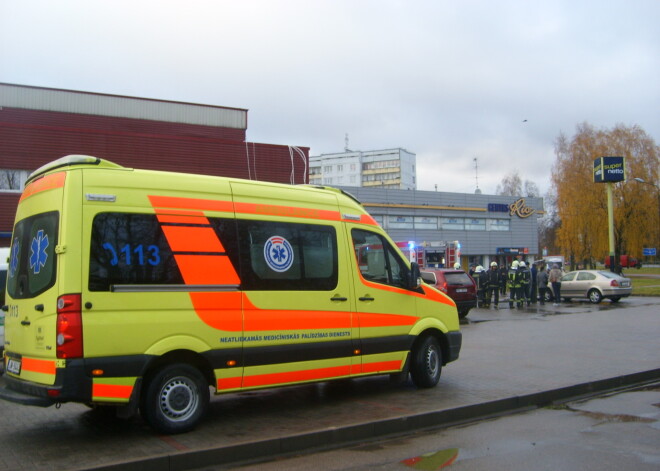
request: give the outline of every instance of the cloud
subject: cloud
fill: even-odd
[[[172,0],[58,1],[0,1],[0,81],[14,83],[249,108],[248,140],[306,146],[315,154],[342,151],[346,132],[352,148],[365,150],[401,147],[417,154],[419,189],[470,192],[475,191],[474,157],[479,161],[479,188],[491,194],[504,176],[514,169],[546,191],[554,159],[553,144],[560,131],[571,135],[577,124],[586,121],[596,126],[611,127],[618,123],[638,124],[653,136],[660,127],[660,90],[656,84],[660,71],[660,30],[656,27],[660,4],[651,0],[631,2],[620,0],[573,2],[565,1],[374,1],[323,0],[314,2],[298,0],[195,1],[184,3]]]

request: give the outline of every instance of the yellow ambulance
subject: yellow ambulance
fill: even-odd
[[[44,406],[74,401],[101,408],[114,407],[124,418],[139,411],[148,424],[162,433],[184,433],[197,425],[208,406],[211,387],[216,394],[377,374],[408,375],[419,388],[436,386],[443,365],[458,358],[461,342],[456,306],[447,296],[420,282],[419,266],[406,260],[386,234],[354,198],[337,189],[304,185],[295,186],[197,175],[131,169],[91,156],[66,156],[42,167],[30,175],[18,207],[10,250],[7,285],[4,368],[0,398],[27,405]]]

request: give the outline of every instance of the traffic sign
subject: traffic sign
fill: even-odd
[[[656,248],[643,248],[643,256],[656,256]]]

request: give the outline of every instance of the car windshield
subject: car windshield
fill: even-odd
[[[449,285],[468,286],[473,284],[469,276],[464,272],[445,272],[445,277],[448,284]]]

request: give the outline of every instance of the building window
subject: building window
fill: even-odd
[[[441,218],[441,230],[464,230],[465,223],[463,218]]]
[[[414,225],[415,229],[426,229],[437,230],[438,226],[438,217],[414,217]]]
[[[0,190],[12,191],[16,191],[18,192],[24,189],[26,180],[29,175],[29,171],[25,170],[5,169],[0,169]]]
[[[356,184],[356,175],[350,175],[349,180],[349,182],[354,184],[355,182]]]
[[[413,229],[413,217],[405,216],[388,216],[388,229]]]
[[[466,219],[465,222],[465,230],[485,230],[486,228],[486,220],[484,219]]]
[[[332,173],[332,166],[324,166],[323,168],[323,172],[326,173]]]
[[[350,170],[352,171],[356,171],[356,165],[355,163],[351,163],[350,166]]]
[[[487,219],[487,230],[492,231],[510,231],[510,220],[506,219]]]
[[[363,163],[362,168],[364,170],[371,170],[383,168],[395,168],[400,166],[400,160],[396,159],[397,160],[384,160],[372,162]]]
[[[343,166],[344,165],[341,164],[337,165],[337,172],[343,172]]]

